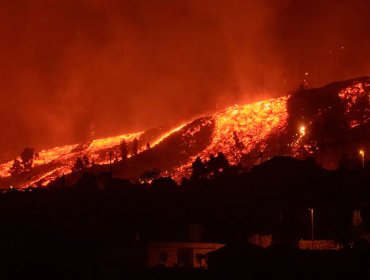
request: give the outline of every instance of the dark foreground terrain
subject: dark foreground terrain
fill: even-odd
[[[229,165],[221,154],[207,162],[197,162],[193,164],[193,175],[178,185],[170,178],[152,178],[148,175],[142,183],[112,178],[108,173],[97,175],[84,173],[77,184],[69,186],[62,178],[47,188],[34,188],[22,190],[9,189],[0,195],[0,279],[22,278],[41,279],[277,279],[370,279],[369,268],[369,227],[370,175],[368,163],[365,168],[349,169],[344,168],[334,171],[321,169],[310,159],[301,161],[287,157],[274,158],[248,171]],[[147,245],[154,241],[181,241],[222,243],[226,246],[208,255],[209,271],[179,268],[147,268]],[[297,242],[302,239],[309,240],[311,236],[310,213],[307,208],[314,208],[314,231],[315,239],[333,240],[342,246],[342,251],[305,251],[297,249]],[[272,245],[265,250],[247,243],[248,238],[256,233],[272,235]],[[199,231],[195,234],[189,231],[189,225],[196,224]],[[354,210],[361,214],[360,219],[354,224],[353,217]]]

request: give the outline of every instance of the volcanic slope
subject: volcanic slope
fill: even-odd
[[[191,175],[191,165],[197,157],[204,161],[222,151],[231,164],[241,164],[246,169],[276,156],[289,156],[300,159],[313,158],[321,166],[328,169],[335,169],[344,164],[349,168],[357,168],[360,162],[359,149],[370,150],[370,77],[365,77],[345,81],[332,83],[320,88],[312,89],[301,89],[288,96],[265,100],[256,103],[232,106],[209,116],[198,119],[188,124],[165,139],[157,146],[150,150],[143,152],[126,164],[117,166],[119,175],[123,177],[137,177],[145,170],[156,168],[161,170],[163,175],[169,175],[178,180]]]
[[[235,105],[210,115],[201,117],[191,122],[167,129],[161,128],[97,140],[81,145],[69,145],[39,152],[31,170],[14,176],[9,173],[13,162],[9,161],[0,165],[0,186],[6,187],[10,185],[21,187],[38,184],[45,185],[63,174],[71,174],[71,168],[78,157],[87,156],[94,165],[86,170],[95,173],[112,170],[114,177],[127,178],[138,178],[146,171],[157,169],[165,176],[172,176],[177,179],[190,175],[192,162],[198,157],[206,161],[210,156],[222,151],[231,164],[240,164],[247,168],[278,155],[286,155],[302,159],[312,157],[325,168],[336,169],[340,163],[355,168],[359,158],[358,149],[370,150],[370,111],[370,78],[364,77],[351,80],[333,83],[318,89],[301,89],[290,95],[242,105]],[[139,153],[124,161],[120,161],[119,146],[122,140],[126,141],[131,149],[134,137],[139,140]],[[150,143],[151,148],[146,149],[146,143]],[[109,166],[110,158],[113,163]]]

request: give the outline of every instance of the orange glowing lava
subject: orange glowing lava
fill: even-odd
[[[367,123],[370,119],[370,107],[369,109],[370,101],[370,83],[364,83],[358,82],[353,85],[342,90],[338,94],[339,98],[341,99],[345,106],[345,114],[348,119],[349,127],[353,128],[362,124]]]
[[[279,136],[287,135],[288,121],[288,96],[265,100],[250,104],[232,106],[212,115],[201,118],[189,123],[184,123],[174,128],[168,130],[150,140],[152,148],[164,142],[164,147],[158,149],[165,153],[169,152],[164,140],[173,135],[179,135],[180,139],[175,149],[184,156],[180,160],[171,162],[171,166],[166,168],[162,175],[171,176],[177,180],[190,175],[192,162],[199,156],[203,161],[208,160],[210,156],[222,152],[231,164],[237,164],[244,161],[253,165],[261,162],[279,154],[279,152],[298,158],[303,158],[314,155],[319,148],[312,128],[318,119],[323,118],[333,107],[342,108],[348,124],[348,129],[370,122],[370,83],[363,83],[357,82],[350,86],[338,91],[336,96],[339,100],[338,104],[330,104],[317,110],[317,114],[298,123],[292,134],[279,143]],[[99,165],[108,164],[111,160],[118,161],[120,154],[119,147],[123,140],[130,144],[135,138],[139,139],[145,132],[139,132],[113,137],[98,139],[82,145],[68,145],[40,151],[34,159],[32,170],[25,174],[16,175],[16,183],[19,188],[37,185],[46,185],[51,181],[61,176],[72,172],[71,168],[79,157],[87,156],[90,162]],[[9,161],[0,165],[0,178],[11,178],[10,170],[14,161]],[[145,143],[140,143],[138,149],[139,153],[147,149]],[[9,187],[10,182],[7,186],[0,186],[5,189]],[[151,159],[150,161],[155,163],[157,159]],[[151,155],[145,154],[146,158]]]
[[[34,185],[34,184],[39,183],[42,185],[46,185],[51,181],[65,174],[72,173],[71,168],[78,157],[85,155],[96,164],[105,164],[109,163],[109,158],[108,151],[119,145],[124,140],[128,142],[133,140],[135,138],[139,138],[142,132],[127,134],[112,137],[93,140],[92,142],[84,145],[68,145],[40,151],[33,161],[33,169],[34,169],[40,166],[44,166],[41,171],[31,175],[26,182],[19,185],[20,188]],[[10,171],[13,161],[9,161],[0,165],[0,176],[4,178],[11,176]]]
[[[271,99],[250,104],[232,106],[214,115],[212,120],[215,122],[215,129],[214,129],[211,143],[207,148],[197,155],[191,158],[187,164],[183,165],[178,168],[174,177],[177,179],[190,175],[191,164],[198,156],[203,160],[208,159],[212,153],[214,155],[222,151],[231,164],[237,164],[240,160],[242,156],[247,154],[258,146],[263,149],[268,146],[267,141],[270,135],[278,134],[284,132],[286,128],[288,115],[287,112],[287,103],[288,97],[281,97],[279,98]]]

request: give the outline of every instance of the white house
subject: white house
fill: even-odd
[[[155,242],[148,245],[147,263],[149,267],[157,266],[172,267],[204,268],[207,268],[206,254],[210,252],[220,248],[224,246],[224,244],[214,243],[192,242]]]

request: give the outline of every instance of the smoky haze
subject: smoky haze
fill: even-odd
[[[145,129],[163,124],[176,123],[186,120],[197,114],[239,102],[256,100],[271,96],[284,95],[296,87],[302,79],[306,79],[310,88],[332,81],[370,74],[370,9],[368,1],[318,0],[303,1],[283,0],[244,1],[230,0],[114,0],[110,1],[86,0],[2,0],[0,6],[0,91],[1,95],[0,112],[1,133],[0,144],[0,160],[13,157],[25,147],[33,147],[37,150],[57,145],[86,141],[89,135],[90,123],[94,123],[96,136],[101,137]]]

